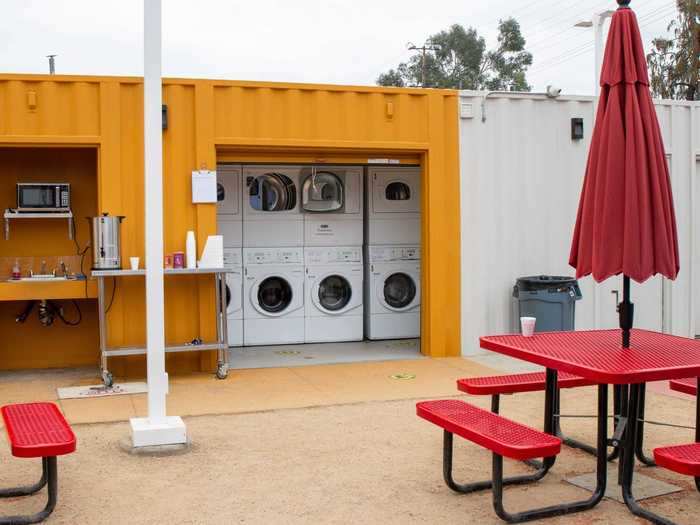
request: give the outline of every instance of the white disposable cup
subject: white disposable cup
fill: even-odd
[[[131,270],[137,270],[139,269],[139,265],[140,259],[139,257],[130,257]]]
[[[522,334],[525,337],[532,337],[534,334],[536,322],[536,318],[532,317],[522,317],[520,318]]]

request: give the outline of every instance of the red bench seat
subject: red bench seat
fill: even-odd
[[[665,447],[661,447],[654,449],[654,457],[657,465],[672,471],[689,476],[700,477],[700,443],[687,444]]]
[[[684,378],[686,379],[673,380],[669,381],[671,390],[672,390],[688,394],[694,396],[697,394],[697,378]]]
[[[561,439],[513,421],[460,400],[441,400],[417,403],[417,415],[437,425],[450,432],[490,450],[499,455],[518,460],[556,456],[561,450]]]
[[[17,457],[28,458],[48,457],[69,454],[76,450],[76,438],[71,428],[55,404],[51,403],[29,403],[3,406],[1,410],[13,456]]]
[[[457,385],[459,390],[473,395],[486,395],[509,394],[541,391],[545,390],[546,372],[539,372],[516,374],[494,376],[466,378],[458,380]],[[558,385],[559,389],[581,387],[594,385],[595,383],[573,374],[561,372],[558,375]]]

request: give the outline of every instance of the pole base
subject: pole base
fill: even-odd
[[[164,445],[174,445],[187,443],[187,435],[185,423],[179,416],[168,416],[164,421],[153,424],[149,418],[134,418],[130,419],[130,423],[132,435],[132,444],[134,448],[143,447],[148,447]]]

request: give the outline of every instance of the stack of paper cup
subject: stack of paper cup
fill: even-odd
[[[194,231],[188,231],[186,238],[186,268],[193,269],[197,267],[196,262],[197,251],[195,235]]]
[[[522,334],[525,337],[532,337],[534,334],[536,322],[536,318],[532,317],[522,317],[520,318]]]

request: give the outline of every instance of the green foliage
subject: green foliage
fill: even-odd
[[[485,40],[474,28],[465,28],[458,24],[452,25],[448,30],[432,35],[428,40],[439,49],[425,53],[425,87],[484,90],[510,90],[527,91],[531,89],[526,80],[526,70],[532,63],[532,54],[525,50],[525,40],[521,32],[519,24],[514,18],[499,21],[499,34],[496,48],[488,51]],[[423,56],[419,51],[407,62],[379,76],[377,84],[385,86],[416,86],[422,83]]]
[[[700,100],[700,0],[677,0],[678,16],[668,25],[668,31],[672,34],[671,38],[657,38],[653,40],[653,50],[647,57],[650,75],[650,85],[653,95],[658,98],[673,99]]]

